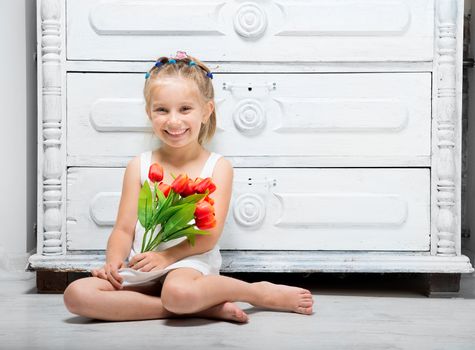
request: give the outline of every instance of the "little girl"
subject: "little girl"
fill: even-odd
[[[64,292],[64,302],[70,312],[86,317],[105,320],[137,320],[179,317],[202,317],[228,320],[243,323],[248,321],[248,316],[233,301],[243,301],[255,306],[274,310],[289,311],[308,315],[312,314],[313,298],[309,290],[266,282],[249,283],[219,274],[221,259],[217,243],[223,230],[232,194],[233,170],[231,163],[217,153],[210,152],[202,146],[215,134],[216,120],[212,73],[202,62],[180,51],[173,58],[161,57],[145,76],[144,96],[146,103],[146,112],[152,124],[154,134],[160,138],[161,146],[152,152],[146,152],[129,161],[124,175],[122,193],[116,222],[108,240],[105,265],[101,268],[92,270],[92,277],[82,278],[71,283]],[[197,235],[195,245],[191,246],[185,238],[162,243],[153,251],[140,253],[143,229],[137,219],[137,205],[140,188],[147,178],[149,165],[156,162],[164,168],[163,182],[170,184],[174,181],[170,176],[185,173],[192,179],[211,177],[217,188],[210,196],[214,201],[216,225],[208,235]],[[155,269],[162,269],[172,264],[177,265],[160,279],[140,286],[122,286],[122,278],[118,271],[123,266],[146,272]],[[124,262],[129,256],[129,263]]]

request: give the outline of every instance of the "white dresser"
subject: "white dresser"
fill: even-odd
[[[224,272],[408,272],[429,274],[441,292],[457,289],[461,273],[473,272],[469,259],[461,254],[461,97],[463,0],[263,0],[159,1],[38,0],[38,241],[37,254],[30,257],[30,267],[39,273],[86,271],[103,264],[105,247],[117,214],[123,173],[128,160],[141,152],[157,146],[145,113],[142,92],[145,73],[157,57],[183,50],[207,63],[213,71],[218,121],[216,136],[206,147],[227,157],[235,167],[233,198],[221,242]]]

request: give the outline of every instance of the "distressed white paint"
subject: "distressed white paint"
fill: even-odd
[[[465,273],[474,272],[469,260],[466,256],[441,257],[433,256],[427,253],[403,252],[328,252],[302,251],[255,251],[233,250],[221,250],[223,261],[221,272],[355,272],[391,273],[396,272],[439,273]],[[69,255],[55,257],[35,254],[30,259],[30,264],[33,269],[53,269],[59,271],[89,271],[94,268],[103,266],[106,257],[100,253],[92,251],[86,252],[80,251]]]
[[[436,38],[434,50],[437,54],[434,59],[433,80],[433,112],[432,135],[432,201],[431,210],[433,240],[431,250],[432,254],[443,256],[451,256],[460,254],[461,246],[461,150],[462,129],[461,118],[462,92],[462,60],[463,52],[462,48],[463,24],[463,7],[461,3],[451,0],[438,0],[435,21],[435,34]]]
[[[62,255],[66,254],[65,237],[65,218],[66,210],[64,205],[66,196],[64,190],[66,182],[65,177],[66,170],[65,143],[65,95],[63,90],[65,74],[63,67],[65,59],[64,48],[64,4],[58,0],[44,0],[38,8],[38,23],[41,29],[38,33],[38,78],[39,86],[38,131],[38,202],[37,249],[39,254],[54,255]]]
[[[429,73],[382,73],[373,74],[219,74],[213,80],[216,92],[218,124],[217,133],[208,147],[226,156],[328,156],[405,157],[430,156],[431,90],[431,77]],[[87,74],[69,73],[68,78],[68,155],[96,157],[107,156],[133,156],[153,146],[150,123],[146,117],[142,93],[144,74]]]
[[[148,60],[157,56],[157,45],[165,56],[183,47],[204,61],[275,61],[279,62],[302,61],[429,61],[433,58],[434,0],[397,0],[385,1],[363,0],[356,1],[304,0],[299,2],[284,0],[249,2],[215,0],[194,2],[150,1],[133,2],[127,1],[100,2],[89,0],[85,1],[67,1],[69,28],[67,42],[68,60]]]

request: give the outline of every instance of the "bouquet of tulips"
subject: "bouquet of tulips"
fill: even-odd
[[[162,182],[163,176],[163,168],[157,163],[150,165],[148,177],[151,183],[146,180],[140,190],[138,205],[138,218],[145,231],[143,238],[141,252],[151,251],[157,247],[160,243],[186,236],[190,244],[194,246],[196,234],[209,234],[206,230],[215,227],[216,223],[213,199],[208,196],[217,189],[210,177],[204,179],[198,178],[192,180],[185,174],[181,174],[177,177],[173,176],[174,180],[171,185]],[[161,225],[159,232],[154,235],[157,225]],[[194,223],[190,223],[194,218]]]

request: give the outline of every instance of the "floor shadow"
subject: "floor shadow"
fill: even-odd
[[[190,317],[184,316],[179,318],[161,319],[156,319],[162,321],[164,326],[173,327],[195,327],[206,326],[212,324],[226,322],[233,324],[240,325],[242,323],[218,319],[203,318],[195,317]],[[135,320],[115,321],[111,321],[95,319],[79,316],[75,316],[64,320],[64,322],[68,324],[83,325],[88,325],[110,323],[138,322],[145,321],[154,321],[153,319],[147,320]],[[249,312],[253,314],[253,311]]]
[[[226,322],[237,325],[242,325],[243,323],[236,322],[232,321],[219,319],[213,319],[193,317],[186,317],[181,318],[173,318],[164,320],[164,325],[170,327],[193,327],[206,326],[212,324]]]
[[[64,320],[65,323],[70,324],[84,325],[91,324],[98,324],[116,322],[130,322],[128,321],[107,321],[95,319],[88,318],[80,316],[74,316]]]
[[[145,320],[122,320],[124,321],[116,320],[118,321],[106,320],[94,319],[86,317],[80,316],[74,316],[64,320],[65,323],[70,324],[84,325],[99,324],[120,323],[133,322],[150,321],[154,321],[153,319]]]
[[[25,291],[23,294],[38,294],[38,292],[36,286],[34,287],[32,287]]]

